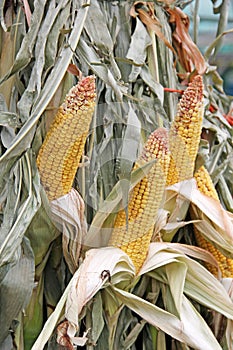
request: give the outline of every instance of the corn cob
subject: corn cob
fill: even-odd
[[[156,158],[157,162],[152,167],[149,172],[134,188],[130,193],[128,209],[128,221],[126,224],[126,215],[124,210],[121,210],[117,215],[112,234],[109,244],[120,248],[128,254],[135,266],[136,274],[139,271],[147,255],[148,248],[153,232],[154,223],[159,206],[162,199],[165,186],[170,157],[168,149],[168,139],[167,130],[160,128],[150,135],[145,145],[141,156],[135,165],[134,170],[142,164]]]
[[[219,262],[219,267],[222,273],[222,277],[233,277],[233,260],[224,256],[221,252],[217,250],[214,246],[201,235],[198,230],[194,227],[195,236],[198,246],[210,252],[215,258]],[[201,166],[194,176],[196,180],[198,188],[202,193],[219,201],[219,198],[212,181],[210,176],[208,172],[204,166]],[[206,267],[211,273],[217,277],[218,272],[216,267],[210,264],[206,263]],[[192,217],[192,212],[191,215]]]
[[[82,80],[70,90],[66,97],[64,102],[59,108],[54,121],[51,126],[41,147],[37,159],[37,163],[39,170],[42,183],[47,193],[49,200],[53,200],[66,194],[71,190],[74,178],[83,152],[95,105],[95,81],[94,76],[88,76]]]
[[[169,136],[169,146],[171,154],[171,159],[168,172],[167,181],[167,186],[193,177],[196,155],[197,155],[201,132],[203,116],[203,86],[202,77],[198,75],[194,78],[185,91],[178,105],[178,110],[170,129]]]

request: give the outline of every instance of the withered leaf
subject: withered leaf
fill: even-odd
[[[167,12],[170,14],[170,18],[169,22],[175,24],[175,28],[173,32],[173,43],[175,47],[181,64],[186,72],[191,72],[196,68],[197,73],[201,75],[205,73],[207,67],[205,60],[200,51],[196,45],[193,41],[189,33],[189,23],[190,25],[189,17],[180,9],[176,7],[172,8],[167,8]]]

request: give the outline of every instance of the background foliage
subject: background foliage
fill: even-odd
[[[145,2],[119,1],[35,0],[18,2],[0,0],[1,35],[0,138],[0,284],[1,330],[0,339],[0,349],[30,349],[48,317],[56,306],[71,276],[63,255],[61,233],[51,220],[50,207],[40,182],[36,162],[36,156],[49,125],[66,93],[77,81],[77,77],[72,74],[75,64],[83,75],[95,74],[97,78],[97,104],[85,150],[86,166],[78,169],[75,184],[85,201],[85,214],[89,225],[118,180],[129,180],[132,167],[144,141],[151,131],[162,125],[168,127],[173,119],[180,94],[171,90],[182,90],[193,72],[204,73],[205,91],[205,116],[199,162],[205,161],[220,196],[223,205],[229,212],[233,210],[232,191],[233,160],[232,155],[232,129],[230,116],[232,112],[232,98],[225,95],[217,67],[208,63],[213,48],[219,44],[224,27],[219,28],[219,36],[202,55],[188,34],[188,18],[175,10],[184,7],[190,1],[163,1]],[[128,332],[127,319],[131,325],[138,322],[131,310],[124,309],[120,317],[122,327],[116,332]],[[191,226],[186,226],[179,231],[173,240],[194,244]],[[152,342],[147,336],[150,332],[150,327],[142,322],[144,348],[150,348]],[[133,333],[124,339],[125,349],[136,349]],[[97,317],[99,308],[103,307],[98,297],[94,306],[93,317]],[[123,201],[128,202],[127,189],[122,182]],[[99,348],[104,348],[105,330],[99,338]],[[145,290],[146,276],[137,288]],[[52,339],[49,349],[59,349]],[[202,311],[208,323],[209,317],[207,309]],[[171,348],[171,339],[167,344]]]

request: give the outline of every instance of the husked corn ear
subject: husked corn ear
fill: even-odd
[[[71,190],[73,182],[84,148],[95,106],[95,80],[94,76],[88,76],[82,80],[70,90],[66,97],[64,102],[59,108],[54,121],[51,126],[40,149],[37,159],[37,163],[42,183],[47,193],[49,200],[53,200],[66,194]]]
[[[140,164],[156,159],[157,161],[152,167],[149,172],[134,188],[130,193],[128,209],[128,223],[126,223],[126,215],[124,210],[119,211],[117,215],[109,245],[119,247],[129,255],[134,264],[136,269],[136,274],[139,271],[147,255],[149,245],[153,232],[154,221],[163,196],[168,168],[170,159],[170,154],[168,148],[168,138],[167,131],[163,128],[159,128],[150,135],[145,145],[141,156],[135,165],[134,169],[140,166]]]
[[[218,262],[223,277],[233,277],[233,260],[224,256],[221,252],[217,250],[214,246],[201,235],[198,230],[194,227],[195,236],[198,246],[206,250],[212,254]],[[219,201],[219,198],[207,169],[203,166],[195,173],[194,177],[195,176],[198,188],[202,193]],[[217,277],[217,268],[210,264],[206,264],[207,269],[214,275]]]
[[[204,109],[203,102],[203,83],[201,75],[196,75],[183,94],[183,95],[178,105],[178,110],[170,129],[169,136],[169,146],[171,154],[171,159],[168,172],[167,181],[167,185],[171,185],[178,182],[186,180],[193,177],[196,156],[198,151],[202,126],[203,114]]]
[[[204,166],[202,166],[195,172],[194,176],[196,180],[199,191],[204,194],[208,196],[217,200],[219,200],[219,198],[217,192],[210,176],[207,170]]]

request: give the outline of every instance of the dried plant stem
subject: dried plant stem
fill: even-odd
[[[151,36],[152,44],[151,48],[152,50],[152,54],[153,60],[151,60],[149,61],[149,65],[152,75],[157,82],[159,83],[159,74],[158,67],[157,50],[157,45],[154,31],[150,30],[148,30],[149,32],[150,38]]]
[[[198,31],[199,17],[198,13],[199,7],[199,5],[200,1],[198,0],[195,1],[194,12],[193,20],[194,32],[194,43],[198,44],[197,43],[198,37]]]

